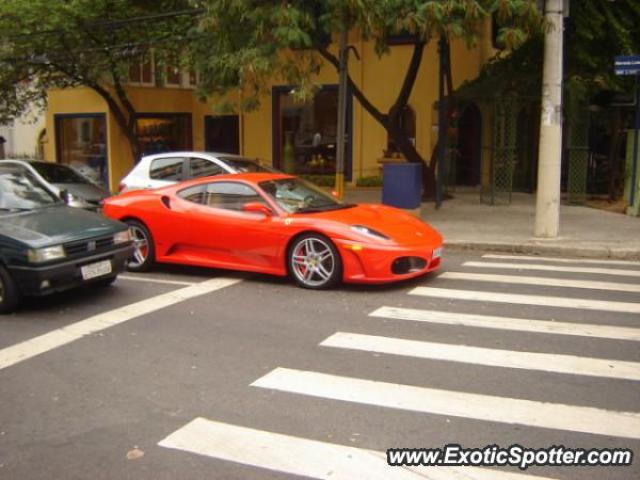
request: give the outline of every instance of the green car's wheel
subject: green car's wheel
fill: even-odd
[[[0,265],[0,313],[8,313],[14,311],[19,304],[21,295],[15,282],[4,266]]]

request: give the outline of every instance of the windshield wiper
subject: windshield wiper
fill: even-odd
[[[355,204],[341,204],[339,205],[328,205],[321,207],[304,207],[299,209],[294,213],[310,213],[330,211],[349,208],[356,206]]]
[[[326,209],[325,208],[313,207],[304,207],[296,210],[295,213],[312,213],[326,211]]]

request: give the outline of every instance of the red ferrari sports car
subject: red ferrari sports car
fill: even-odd
[[[327,288],[341,281],[352,283],[384,283],[415,277],[438,268],[441,260],[442,236],[424,222],[400,210],[382,205],[358,205],[343,203],[310,183],[290,175],[267,173],[250,173],[206,177],[154,190],[132,191],[107,199],[104,204],[104,215],[129,223],[135,242],[135,253],[129,262],[129,270],[146,271],[156,262],[183,264],[266,273],[283,276],[290,275],[300,286],[314,289]]]

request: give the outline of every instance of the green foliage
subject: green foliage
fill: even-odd
[[[495,12],[504,23],[502,39],[508,47],[516,47],[533,31],[541,26],[534,0],[290,0],[286,2],[265,2],[261,0],[194,0],[194,5],[205,10],[197,28],[197,35],[192,45],[193,58],[202,74],[202,94],[223,93],[242,85],[247,93],[257,98],[268,92],[264,89],[275,79],[296,86],[296,93],[302,99],[309,97],[314,89],[314,78],[322,64],[318,55],[345,26],[354,35],[374,42],[379,56],[389,52],[389,38],[394,35],[410,33],[415,36],[417,42],[427,42],[443,34],[450,38],[464,38],[470,45],[476,41],[482,21]]]
[[[570,14],[565,24],[565,106],[568,113],[576,112],[588,97],[603,89],[630,91],[632,79],[614,75],[613,59],[615,55],[640,53],[640,36],[637,29],[640,24],[640,3],[636,0],[618,0],[614,2],[598,0],[573,0],[570,5]],[[532,35],[519,49],[507,55],[500,54],[484,66],[480,76],[459,89],[458,96],[464,98],[485,98],[513,94],[523,97],[539,96],[541,88],[544,43],[542,35]]]
[[[21,114],[34,103],[44,105],[47,89],[57,87],[87,86],[94,89],[102,87],[107,89],[126,78],[130,59],[137,59],[151,48],[158,50],[158,58],[162,62],[167,55],[183,47],[193,19],[190,15],[161,17],[157,15],[182,9],[188,6],[187,0],[1,0],[0,5],[0,123]]]
[[[602,88],[616,90],[630,90],[632,79],[616,76],[613,67],[613,56],[618,55],[640,54],[640,2],[636,0],[616,0],[615,2],[598,0],[571,0],[570,16],[566,24],[566,77],[574,82],[583,82],[590,91]]]
[[[542,78],[542,65],[544,42],[542,35],[536,34],[527,40],[521,47],[505,56],[501,54],[497,55],[483,66],[480,74],[477,78],[463,84],[456,93],[457,99],[469,99],[473,100],[498,98],[507,95],[515,95],[521,97],[536,97],[540,95]]]
[[[380,187],[383,185],[383,181],[382,176],[378,175],[373,176],[361,177],[357,179],[356,184],[357,187]]]

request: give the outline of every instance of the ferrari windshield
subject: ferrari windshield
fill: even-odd
[[[0,213],[23,211],[52,205],[60,203],[59,199],[42,185],[38,181],[31,173],[24,168],[12,166],[0,166]]]
[[[289,213],[304,213],[317,212],[347,208],[351,206],[340,201],[314,185],[298,178],[286,178],[284,179],[273,180],[262,182],[259,184],[263,191],[267,193],[282,209]]]

